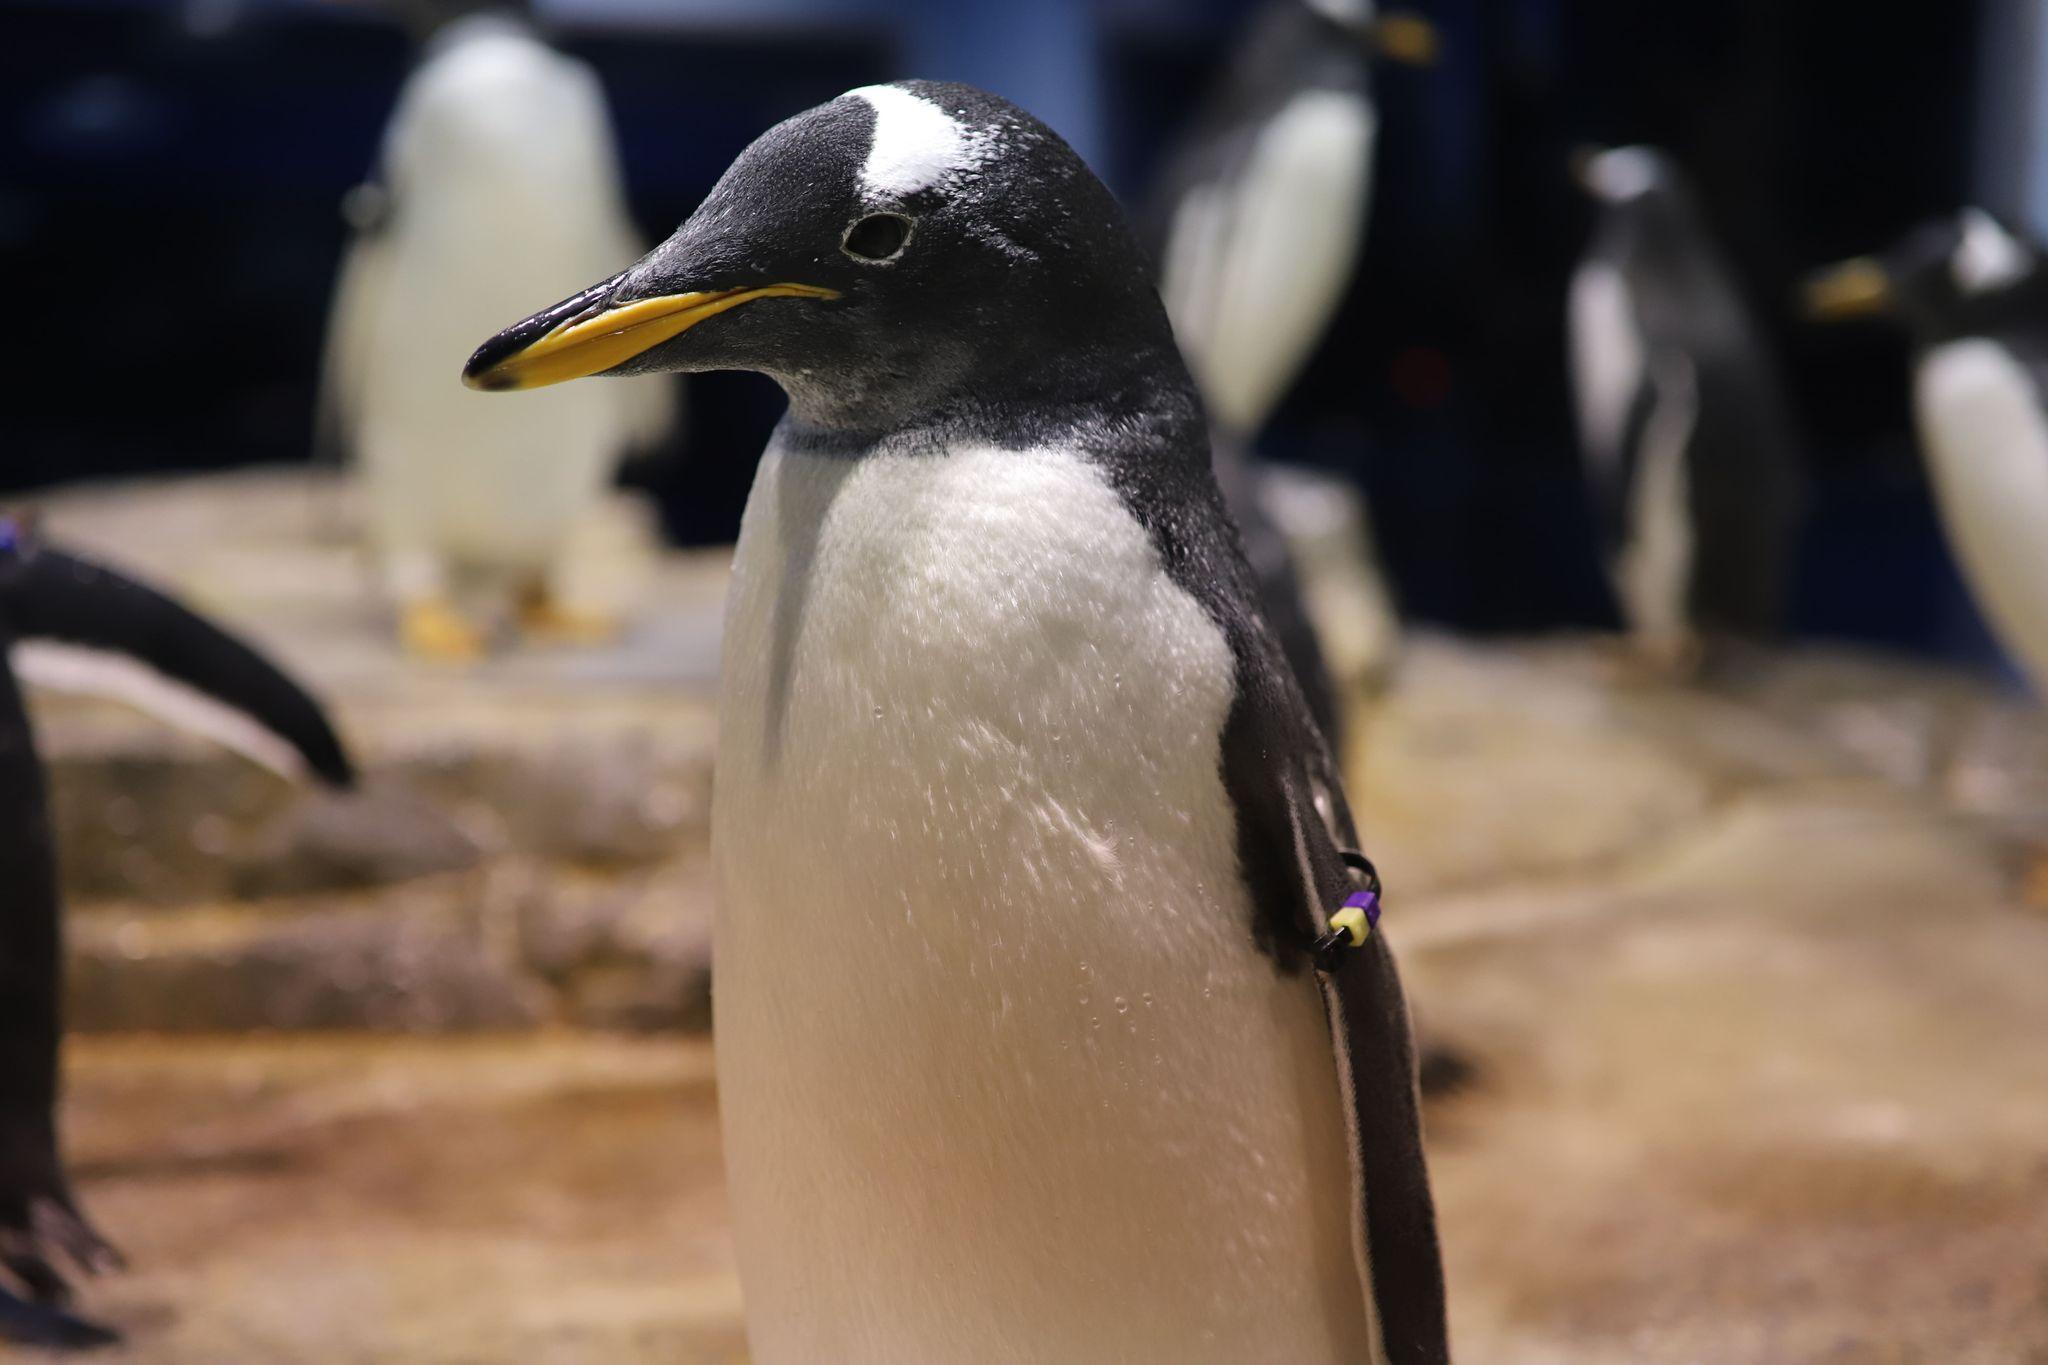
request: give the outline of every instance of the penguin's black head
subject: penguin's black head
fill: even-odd
[[[1804,284],[1804,310],[1815,320],[1832,321],[1869,316],[1891,316],[1903,322],[1924,345],[1997,328],[2008,322],[2041,318],[2048,309],[2048,274],[2040,246],[1982,209],[1970,208],[1953,217],[1922,225],[1880,256],[1858,257],[1814,273]]]
[[[531,387],[590,374],[745,369],[768,373],[785,388],[799,417],[824,426],[871,428],[975,400],[1059,389],[1172,347],[1171,335],[1142,257],[1116,202],[1071,149],[1044,125],[1005,101],[961,85],[908,82],[859,89],[773,127],[748,148],[673,236],[624,272],[516,325],[481,346],[464,369],[464,382],[487,391]]]
[[[1381,12],[1376,0],[1298,0],[1317,20],[1334,28],[1362,47],[1370,56],[1408,65],[1431,66],[1438,60],[1439,40],[1435,27],[1421,14],[1404,10]]]
[[[480,15],[491,15],[520,22],[529,22],[532,18],[532,0],[392,0],[389,8],[418,41],[424,42],[461,20]]]
[[[1632,145],[1609,149],[1586,148],[1574,153],[1571,169],[1576,180],[1598,209],[1598,225],[1591,251],[1636,274],[1647,276],[1678,290],[1693,304],[1726,292],[1719,255],[1700,212],[1689,177],[1670,154],[1652,146]]]

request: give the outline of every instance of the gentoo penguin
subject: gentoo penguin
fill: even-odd
[[[674,236],[639,262],[481,345],[464,376],[480,389],[518,389],[604,371],[755,369],[779,381],[790,403],[759,468],[740,532],[726,615],[713,824],[719,883],[715,1023],[732,1206],[756,1362],[1433,1362],[1447,1359],[1442,1283],[1405,1006],[1385,937],[1329,918],[1359,887],[1346,876],[1352,826],[1333,762],[1256,603],[1256,588],[1213,477],[1201,408],[1135,238],[1110,194],[1059,137],[1016,106],[966,86],[916,81],[862,88],[777,125],[750,146]]]
[[[1197,119],[1168,155],[1144,223],[1174,331],[1215,424],[1215,459],[1227,504],[1241,528],[1267,615],[1323,729],[1337,747],[1339,711],[1322,646],[1302,599],[1284,535],[1263,502],[1251,446],[1324,334],[1353,274],[1364,236],[1378,123],[1372,92],[1372,62],[1383,56],[1420,63],[1434,57],[1434,32],[1414,15],[1380,15],[1373,0],[1273,0],[1258,15]],[[1381,577],[1366,553],[1361,529],[1356,576],[1377,586]]]
[[[1667,666],[1696,657],[1698,648],[1717,639],[1769,639],[1782,628],[1801,482],[1797,441],[1774,360],[1695,204],[1684,175],[1666,154],[1647,146],[1581,153],[1576,174],[1599,208],[1596,229],[1569,287],[1571,365],[1586,472],[1608,546],[1609,565],[1623,617],[1644,656]]]
[[[55,1132],[61,1011],[61,907],[44,779],[17,675],[37,684],[118,696],[216,738],[289,775],[309,774],[337,786],[351,782],[351,766],[319,706],[289,678],[247,646],[157,592],[106,568],[51,548],[11,519],[0,519],[0,640],[8,654],[0,673],[0,882],[9,888],[9,905],[0,915],[0,1269],[13,1284],[0,1286],[0,1340],[55,1346],[88,1346],[111,1341],[114,1334],[64,1311],[69,1295],[65,1263],[92,1274],[119,1266],[119,1256],[84,1217],[66,1179]]]
[[[564,391],[513,411],[446,385],[447,356],[463,356],[476,336],[517,309],[528,288],[566,290],[638,256],[644,248],[627,214],[603,93],[589,67],[550,48],[521,16],[496,9],[466,14],[439,28],[404,88],[385,135],[376,190],[350,198],[358,233],[340,274],[332,318],[323,407],[363,470],[370,539],[399,612],[402,640],[417,654],[462,660],[480,653],[487,629],[457,605],[457,589],[472,585],[513,590],[524,632],[544,640],[601,638],[610,622],[563,584],[567,545],[629,447],[656,443],[676,420],[673,380]],[[466,6],[441,0],[429,12]]]
[[[1948,539],[1990,624],[2041,695],[2048,698],[2048,410],[2048,275],[2040,248],[1980,209],[1967,209],[1954,219],[1923,226],[1883,257],[1851,260],[1816,276],[1807,287],[1808,312],[1822,319],[1888,313],[1910,329],[1914,342],[1914,403],[1921,440]]]

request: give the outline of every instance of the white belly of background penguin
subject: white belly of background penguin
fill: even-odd
[[[1973,338],[1939,345],[1920,359],[1916,374],[1916,410],[1946,531],[1974,590],[1997,629],[2039,690],[2048,695],[2048,419],[2032,377],[2004,346],[1988,338]]]
[[[966,87],[918,82],[861,90],[778,125],[747,150],[689,222],[644,261],[487,341],[464,372],[473,386],[504,390],[614,370],[750,368],[775,376],[792,402],[751,494],[729,594],[714,821],[720,880],[715,1004],[725,1148],[756,1365],[1157,1362],[1161,1365],[1440,1365],[1448,1359],[1440,1265],[1422,1152],[1406,1009],[1385,941],[1329,918],[1356,887],[1338,844],[1353,838],[1334,764],[1255,601],[1254,581],[1213,479],[1202,410],[1135,241],[1110,195],[1056,136],[1014,106]]]
[[[1233,690],[1233,659],[1219,629],[1165,574],[1146,535],[1084,458],[1069,453],[964,450],[845,459],[771,453],[759,474],[742,532],[728,617],[714,827],[721,882],[716,1033],[735,1210],[756,1351],[761,1361],[1362,1361],[1374,1358],[1351,1243],[1347,1153],[1329,1034],[1314,994],[1275,972],[1252,944],[1217,745]]]
[[[676,418],[671,389],[661,381],[553,392],[528,405],[493,404],[446,381],[446,364],[507,313],[568,290],[638,254],[642,245],[628,215],[602,91],[590,68],[551,49],[524,23],[493,14],[467,17],[442,30],[406,86],[386,134],[380,162],[390,210],[355,243],[337,296],[327,380],[332,404],[362,462],[370,533],[409,645],[424,653],[459,657],[476,652],[482,632],[453,605],[462,580],[477,579],[524,593],[529,633],[574,635],[602,624],[567,586],[565,553],[629,445],[657,441]]]

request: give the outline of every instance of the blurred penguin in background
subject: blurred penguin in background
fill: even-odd
[[[0,912],[0,1357],[9,1342],[51,1349],[81,1349],[111,1344],[118,1334],[70,1312],[72,1273],[100,1274],[120,1267],[122,1258],[89,1221],[72,1190],[58,1140],[59,1061],[63,1022],[62,904],[47,785],[21,683],[116,699],[222,743],[290,779],[315,778],[338,789],[353,784],[353,767],[323,707],[300,684],[251,647],[162,593],[106,567],[55,548],[14,517],[0,517],[0,882],[7,890]]]
[[[1264,608],[1327,736],[1338,745],[1338,712],[1331,675],[1354,680],[1380,671],[1392,649],[1395,624],[1356,504],[1315,535],[1316,553],[1350,561],[1331,577],[1354,585],[1338,631],[1323,623],[1331,645],[1348,644],[1347,657],[1329,660],[1304,602],[1275,498],[1306,507],[1314,503],[1298,478],[1273,491],[1251,460],[1250,447],[1325,333],[1354,273],[1364,237],[1378,125],[1371,68],[1382,57],[1425,64],[1434,57],[1434,32],[1417,17],[1379,14],[1372,0],[1274,0],[1261,11],[1199,117],[1168,156],[1148,219],[1149,237],[1175,334],[1202,393],[1213,425],[1217,473],[1260,584]]]
[[[488,637],[492,609],[512,603],[525,638],[542,643],[596,641],[611,635],[615,624],[598,605],[577,600],[565,563],[573,533],[596,506],[624,454],[662,442],[678,421],[673,381],[663,377],[553,390],[515,409],[446,382],[479,335],[516,313],[636,259],[645,248],[628,216],[605,100],[593,71],[549,47],[517,9],[444,0],[414,0],[407,13],[429,37],[385,133],[376,185],[352,194],[346,209],[357,233],[336,287],[322,404],[331,435],[361,464],[370,542],[398,611],[403,644],[416,655],[452,661],[477,657]]]
[[[1857,258],[1819,273],[1806,284],[1806,312],[1824,320],[1883,315],[1903,323],[1914,339],[1913,392],[1917,425],[1947,537],[1980,606],[2006,649],[2025,670],[2038,694],[2048,698],[2048,276],[2041,247],[1980,209],[1968,209],[1953,219],[1923,226],[1882,257]]]
[[[1666,154],[1647,146],[1581,153],[1574,170],[1599,210],[1594,234],[1572,280],[1569,301],[1570,360],[1586,471],[1605,540],[1610,572],[1625,623],[1645,660],[1666,670],[1696,666],[1717,643],[1771,640],[1783,629],[1801,487],[1798,444],[1777,365],[1699,213],[1686,178]]]

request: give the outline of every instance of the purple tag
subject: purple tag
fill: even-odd
[[[1380,902],[1378,893],[1369,890],[1354,892],[1344,901],[1344,908],[1357,908],[1363,911],[1369,927],[1376,929],[1380,914]]]

